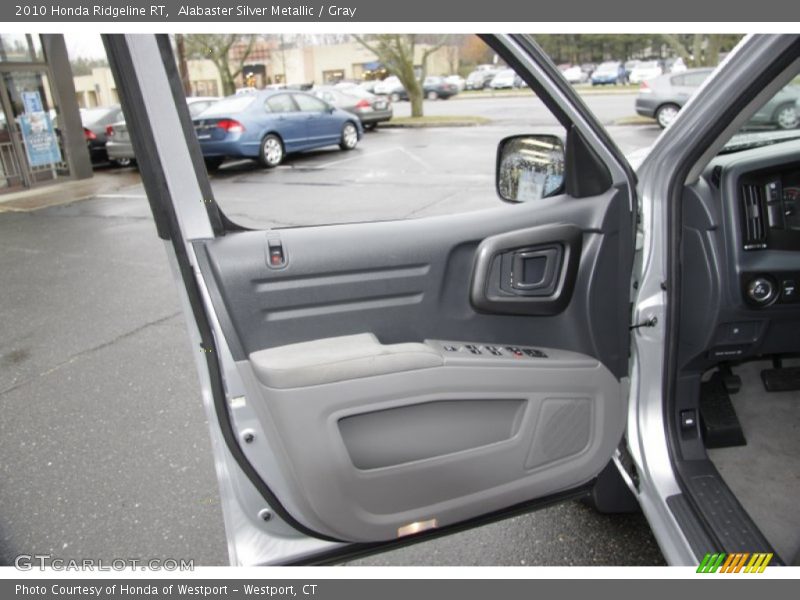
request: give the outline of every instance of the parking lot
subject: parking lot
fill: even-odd
[[[227,551],[210,446],[192,355],[161,241],[156,236],[142,186],[137,183],[70,204],[29,212],[0,212],[0,305],[4,306],[0,342],[0,510],[0,564],[10,564],[17,554],[48,554],[61,558],[186,558],[205,565],[227,564]],[[385,129],[366,134],[356,150],[346,153],[334,148],[291,158],[275,170],[264,170],[247,161],[230,162],[211,178],[216,199],[230,218],[246,226],[271,227],[424,216],[484,208],[498,202],[494,189],[494,164],[497,142],[509,133],[553,131],[553,121],[535,100],[517,97],[426,102],[428,114],[468,114],[493,118],[490,125],[464,128]],[[661,564],[662,558],[642,515],[603,516],[575,501],[452,536],[361,560],[356,564],[453,565]],[[632,113],[633,95],[587,95],[586,99],[625,153],[650,145],[660,132],[655,126],[616,126],[611,123]]]

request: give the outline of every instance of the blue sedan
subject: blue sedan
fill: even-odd
[[[271,168],[279,165],[287,154],[337,144],[344,150],[353,150],[363,134],[363,128],[358,118],[349,113],[334,107],[320,99],[305,93],[285,90],[249,92],[228,97],[211,106],[194,119],[194,127],[208,168],[216,168],[228,157],[257,159],[264,167]]]

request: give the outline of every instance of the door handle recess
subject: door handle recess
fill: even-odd
[[[503,274],[505,281],[501,281],[501,288],[519,295],[528,295],[532,294],[544,296],[552,295],[556,285],[556,277],[562,254],[561,245],[555,245],[551,247],[531,248],[504,254],[501,258],[501,268],[507,268],[510,261],[510,271]]]
[[[479,245],[476,254],[470,289],[470,302],[477,311],[490,313],[532,315],[549,315],[558,314],[566,308],[571,299],[580,261],[582,234],[580,229],[574,226],[561,224],[536,227],[504,233],[484,239]]]

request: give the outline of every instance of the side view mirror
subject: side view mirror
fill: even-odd
[[[501,140],[498,146],[496,170],[496,186],[499,196],[504,200],[514,202],[525,202],[555,195],[562,190],[564,183],[565,150],[562,140],[555,135],[529,134],[511,136]]]

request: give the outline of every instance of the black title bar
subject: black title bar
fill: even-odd
[[[33,22],[250,22],[468,22],[483,23],[516,22],[598,22],[609,23],[642,22],[719,22],[748,24],[778,20],[782,23],[800,22],[800,3],[782,0],[672,0],[665,2],[658,0],[544,0],[438,0],[342,0],[335,3],[312,1],[194,0],[158,0],[150,1],[88,0],[18,1],[0,2],[0,20],[6,23]]]

